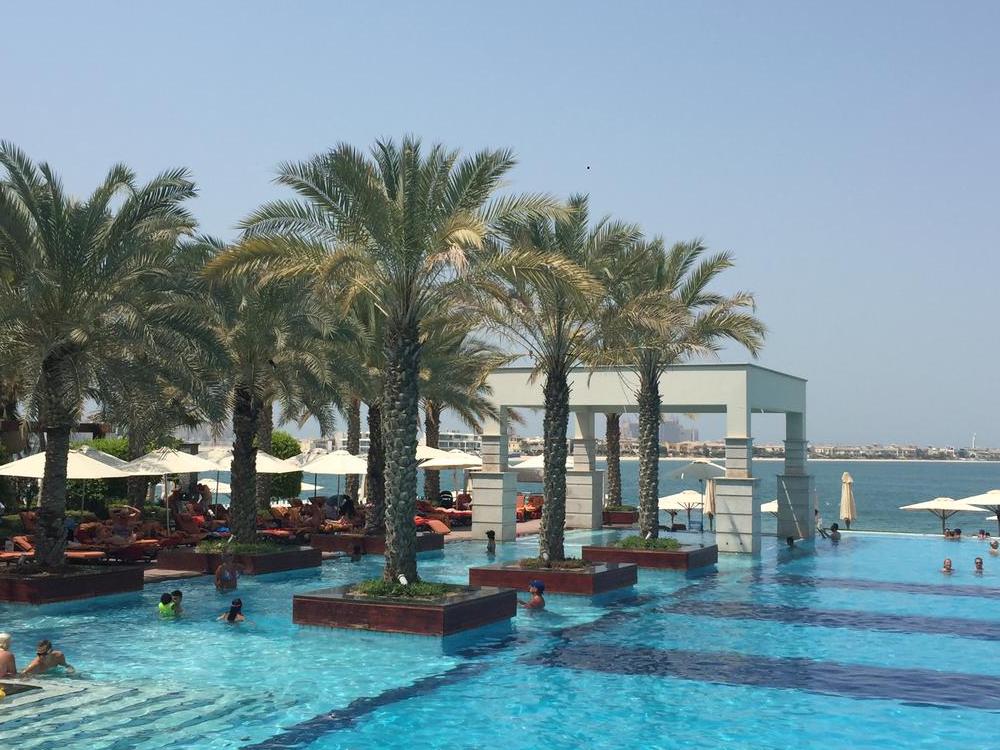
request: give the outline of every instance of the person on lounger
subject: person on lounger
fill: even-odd
[[[543,609],[545,606],[545,601],[543,595],[545,589],[545,585],[541,580],[535,579],[530,582],[528,591],[531,595],[531,599],[526,602],[522,601],[518,602],[521,606],[530,609]]]
[[[231,553],[227,552],[223,554],[221,563],[216,570],[215,575],[215,585],[217,590],[221,592],[235,590],[237,586],[240,569],[236,564]]]
[[[17,672],[16,664],[14,655],[10,649],[12,636],[7,633],[0,633],[0,678],[12,678],[16,676]]]
[[[61,651],[53,650],[52,643],[48,640],[43,640],[38,643],[35,658],[22,673],[23,676],[28,676],[34,674],[42,674],[51,670],[57,667],[64,667],[68,674],[72,674],[76,671],[66,660],[64,655]]]

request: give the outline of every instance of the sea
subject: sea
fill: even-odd
[[[940,534],[941,523],[939,518],[926,511],[901,511],[900,506],[940,497],[962,498],[1000,488],[1000,462],[954,461],[849,461],[813,460],[808,463],[808,471],[813,477],[820,510],[826,525],[838,521],[842,474],[848,471],[853,478],[858,518],[850,528],[858,530]],[[757,493],[762,503],[776,499],[777,477],[783,469],[783,461],[754,459],[752,466],[753,475],[759,478]],[[675,480],[668,477],[672,471],[688,462],[684,459],[662,459],[660,463],[658,496],[662,496],[686,489],[700,490],[699,482]],[[975,513],[960,513],[948,520],[949,527],[957,527],[968,533],[984,528],[994,535],[1000,533],[995,516]],[[623,503],[634,504],[638,496],[638,460],[622,460],[621,465]],[[441,474],[442,488],[450,488],[455,480],[461,481],[461,473],[446,472]],[[774,532],[774,518],[764,513],[763,530]],[[525,490],[538,491],[539,485],[525,485]],[[693,512],[692,520],[699,520],[699,513]],[[678,523],[685,520],[682,512],[677,518]],[[598,461],[598,468],[605,468],[604,461]]]

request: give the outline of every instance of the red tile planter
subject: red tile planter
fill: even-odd
[[[638,519],[638,511],[603,511],[602,518],[602,522],[606,525],[631,525],[637,523]]]
[[[693,569],[715,564],[718,560],[718,549],[716,545],[704,546],[685,546],[678,550],[643,550],[596,546],[583,546],[581,555],[585,560],[599,562],[633,563],[641,567],[667,569]]]
[[[309,547],[289,547],[280,551],[260,554],[234,554],[234,562],[242,567],[244,574],[255,575],[320,566],[322,562],[322,551]],[[221,553],[211,553],[199,552],[192,548],[163,549],[158,553],[157,562],[158,567],[173,570],[185,570],[213,574],[221,563],[222,557]]]
[[[40,604],[73,600],[143,590],[143,568],[130,566],[116,566],[103,568],[88,568],[87,572],[68,575],[20,576],[14,572],[0,571],[0,601],[17,603]]]
[[[637,583],[637,566],[632,564],[612,564],[596,564],[590,567],[576,570],[538,569],[523,568],[515,564],[497,564],[469,568],[470,585],[504,587],[527,591],[529,582],[535,579],[543,580],[546,593],[562,593],[584,595],[594,595],[621,588],[632,586]]]
[[[509,619],[516,615],[517,605],[516,591],[488,588],[468,588],[465,593],[435,601],[418,601],[402,599],[377,599],[347,595],[350,586],[341,586],[295,595],[293,599],[293,622],[297,624],[359,629],[388,632],[443,636]]]
[[[360,546],[362,554],[384,554],[385,546],[385,535],[369,535],[346,533],[334,533],[330,534],[311,534],[309,543],[316,549],[327,552],[342,552],[346,554],[352,554],[355,546]],[[435,533],[418,533],[417,538],[417,553],[444,549],[444,535]]]

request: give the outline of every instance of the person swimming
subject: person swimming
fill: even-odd
[[[522,601],[518,603],[523,607],[530,609],[543,609],[545,606],[545,601],[543,596],[545,588],[544,582],[538,579],[535,579],[530,582],[528,590],[531,595],[531,599],[526,602]]]
[[[496,547],[495,532],[492,528],[486,531],[487,538],[486,553],[488,557],[494,557],[496,553]]]
[[[174,608],[174,601],[173,596],[169,593],[165,593],[161,595],[160,600],[157,606],[157,610],[160,617],[169,619],[175,617],[177,613]]]
[[[224,621],[230,624],[241,623],[246,621],[244,616],[242,613],[242,600],[238,598],[232,601],[231,606],[228,612],[223,614],[218,617],[218,621]]]
[[[830,525],[829,534],[830,541],[835,544],[839,542],[841,538],[841,534],[839,530],[839,526],[836,522]]]
[[[989,542],[989,554],[995,556],[1000,555],[1000,541],[995,539]]]
[[[983,575],[984,571],[984,567],[983,558],[977,556],[974,561],[974,571],[976,575]]]
[[[945,558],[942,567],[941,572],[947,574],[951,574],[953,571],[953,566],[951,558]]]
[[[60,666],[64,667],[67,673],[71,674],[75,673],[75,669],[66,661],[64,654],[60,651],[54,650],[50,641],[46,639],[39,642],[37,646],[35,658],[22,673],[23,677],[33,674],[42,674],[56,667]]]
[[[215,575],[215,587],[220,592],[233,590],[237,588],[240,567],[236,565],[230,552],[225,552],[222,556],[222,561],[216,570]]]

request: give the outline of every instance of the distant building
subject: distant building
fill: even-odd
[[[658,438],[660,443],[698,442],[699,438],[698,430],[694,427],[685,427],[676,416],[668,416],[659,426]]]

